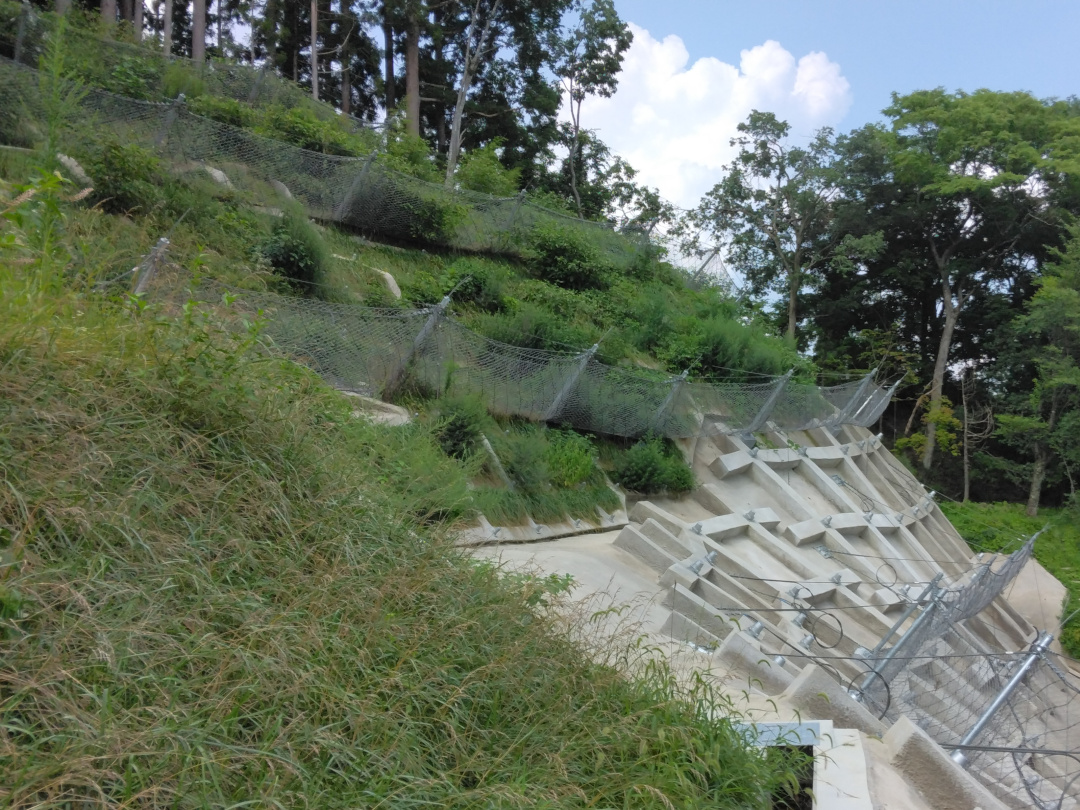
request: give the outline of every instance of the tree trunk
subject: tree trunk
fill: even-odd
[[[206,0],[194,0],[192,28],[192,60],[197,64],[202,64],[205,60],[205,50],[207,6]]]
[[[63,15],[70,9],[71,5],[71,0],[56,0],[55,5],[55,12],[59,15]]]
[[[350,70],[343,56],[342,66],[341,85],[341,110],[343,114],[347,116],[351,115],[351,99],[352,91]]]
[[[571,189],[575,202],[579,217],[579,219],[584,219],[582,205],[577,185],[576,159],[579,149],[579,129],[576,123],[573,127],[569,158],[569,162],[571,179]]]
[[[163,51],[166,56],[170,56],[172,52],[173,14],[173,0],[164,0],[163,29]]]
[[[388,115],[396,104],[396,93],[394,67],[394,52],[393,29],[387,17],[383,24],[384,46],[384,69],[385,103],[386,110]],[[384,7],[384,14],[387,13]]]
[[[467,94],[471,81],[471,76],[467,67],[463,73],[452,120],[450,141],[449,145],[445,183],[447,189],[453,186],[454,176],[460,153],[462,117]]]
[[[318,7],[317,0],[311,0],[310,13],[311,30],[310,45],[310,61],[311,83],[312,96],[317,102],[319,99],[318,53],[317,49],[318,43]]]
[[[144,18],[144,9],[143,0],[134,0],[133,17],[133,31],[136,42],[141,42],[143,34]]]
[[[789,284],[788,309],[788,316],[787,335],[794,342],[796,337],[797,315],[797,296],[799,287],[800,273],[796,268],[791,271],[791,278]]]
[[[1048,460],[1048,452],[1043,444],[1039,443],[1036,447],[1036,454],[1029,489],[1029,493],[1025,512],[1028,517],[1037,517],[1041,496],[1041,489],[1045,479]]]
[[[101,15],[103,20],[109,24],[114,24],[117,19],[117,0],[101,0]]]
[[[120,19],[126,22],[132,22],[134,14],[133,0],[120,0],[119,5],[118,3],[119,9]]]
[[[969,442],[970,433],[969,428],[969,413],[967,401],[967,386],[964,378],[961,386],[963,417],[963,445],[962,449],[963,453],[963,489],[962,502],[967,504],[970,500],[970,475]]]
[[[216,38],[216,45],[219,59],[224,56],[222,44],[222,24],[225,11],[223,7],[223,0],[217,0]]]
[[[948,362],[952,338],[960,313],[963,302],[960,296],[954,305],[951,286],[943,276],[943,297],[944,323],[939,345],[931,384],[929,414],[926,427],[926,440],[922,462],[923,469],[929,471],[932,465],[936,444],[936,423],[934,418],[940,411],[943,395],[944,378]]]
[[[420,28],[417,12],[412,11],[407,22],[406,41],[406,127],[408,134],[419,137],[420,133],[420,92],[419,69],[419,44]]]

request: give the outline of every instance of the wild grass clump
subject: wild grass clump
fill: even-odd
[[[670,441],[656,436],[647,436],[626,449],[613,453],[610,461],[612,475],[615,481],[627,489],[640,494],[682,494],[690,491],[695,485],[694,475],[678,451]]]
[[[311,285],[321,282],[325,276],[331,260],[330,252],[318,231],[298,204],[284,207],[280,221],[273,228],[268,237],[257,250],[275,272],[295,285],[305,294],[312,292]]]
[[[383,429],[354,416],[348,402],[308,372],[267,352],[258,323],[232,318],[229,297],[210,307],[188,303],[170,310],[133,298],[108,299],[69,290],[64,254],[23,233],[34,218],[14,217],[11,197],[0,203],[0,246],[0,588],[0,805],[15,807],[130,806],[150,807],[293,806],[320,807],[762,807],[785,774],[745,744],[727,718],[729,707],[703,680],[682,691],[660,663],[643,667],[634,679],[592,660],[560,631],[541,582],[507,579],[459,554],[446,531],[466,493],[462,487],[432,488],[423,481],[455,481],[430,429]]]

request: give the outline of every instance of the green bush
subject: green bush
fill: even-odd
[[[489,420],[485,407],[477,397],[449,397],[440,401],[437,413],[438,425],[435,434],[442,450],[449,456],[460,459],[468,458],[479,450],[485,423]]]
[[[290,281],[303,286],[309,292],[308,285],[316,283],[323,277],[330,260],[330,254],[320,234],[299,207],[291,206],[285,209],[280,223],[275,226],[268,239],[257,250],[276,272]]]
[[[204,95],[206,90],[204,81],[187,65],[181,62],[170,62],[165,69],[162,84],[162,91],[165,98],[174,99],[183,94],[188,102]]]
[[[259,115],[251,106],[232,99],[211,96],[198,96],[186,101],[188,109],[193,113],[231,126],[242,128],[250,128],[256,125]]]
[[[690,491],[695,485],[693,473],[673,446],[658,437],[648,436],[617,456],[612,472],[615,480],[628,490],[644,494],[670,493],[677,494]]]
[[[534,425],[524,425],[503,433],[503,435],[493,439],[496,452],[510,477],[526,492],[538,492],[551,487],[551,478],[547,458],[547,442],[542,428]]]
[[[457,183],[465,189],[497,196],[508,197],[517,193],[520,185],[521,175],[521,168],[507,169],[501,162],[497,153],[504,143],[503,139],[497,138],[483,147],[466,153],[462,158],[456,174]]]
[[[556,487],[567,488],[579,486],[593,477],[596,471],[596,463],[592,444],[587,437],[569,430],[556,430],[548,432],[548,445],[544,454],[544,460],[550,473],[551,481]]]
[[[584,231],[579,228],[554,222],[546,222],[537,226],[527,235],[526,244],[527,263],[533,275],[538,278],[567,289],[578,290],[603,288],[607,286],[610,268],[601,258],[598,251]]]
[[[160,164],[156,156],[149,150],[134,144],[121,144],[114,136],[107,136],[86,160],[85,169],[94,182],[93,200],[108,213],[127,214],[136,211],[146,212],[163,202],[161,190],[164,180]]]
[[[455,304],[463,304],[470,303],[482,311],[494,313],[503,311],[507,305],[505,296],[509,275],[506,267],[493,261],[475,257],[463,257],[456,260],[451,264],[446,273],[447,290],[457,287],[453,297]]]

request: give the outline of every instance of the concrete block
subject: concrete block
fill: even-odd
[[[864,707],[848,695],[845,688],[819,667],[809,663],[783,694],[783,698],[799,711],[803,720],[824,718],[832,720],[838,727],[858,729],[869,735],[880,736],[885,732],[885,726]]]
[[[733,670],[743,674],[766,694],[777,695],[789,687],[793,681],[793,676],[785,670],[783,666],[774,662],[772,656],[765,653],[749,641],[743,633],[730,633],[720,645],[715,657],[726,663]]]
[[[614,546],[630,552],[658,573],[662,573],[679,561],[666,552],[632,525],[626,525],[613,542]]]
[[[783,448],[781,449],[763,449],[759,451],[758,459],[774,470],[790,470],[796,468],[803,460],[802,456],[795,450],[791,448]]]
[[[806,454],[807,458],[815,462],[819,467],[827,469],[840,465],[846,456],[841,450],[839,446],[830,446],[826,447],[810,447],[806,448]]]
[[[678,613],[688,618],[698,626],[707,631],[718,640],[724,638],[730,634],[733,627],[727,616],[719,611],[695,593],[679,585],[674,585],[665,596],[663,604],[671,609],[672,613]]]
[[[654,519],[649,518],[638,528],[641,533],[678,560],[684,560],[692,555],[692,550]]]
[[[672,612],[661,629],[661,633],[673,639],[715,649],[720,643],[720,639],[682,613]]]
[[[910,781],[936,810],[972,810],[977,807],[987,810],[1006,810],[1006,806],[949,757],[948,753],[907,717],[902,717],[884,734],[883,741],[889,749],[891,764]]]
[[[823,730],[815,749],[814,774],[814,807],[831,810],[874,810],[875,804],[871,796],[867,770],[867,759],[858,730],[829,728]]]
[[[877,588],[873,593],[868,600],[871,605],[886,611],[904,602],[901,596],[893,591],[886,588]]]
[[[750,468],[754,460],[746,450],[720,456],[709,465],[710,470],[720,479],[745,472]]]
[[[836,530],[845,535],[861,535],[867,530],[868,524],[862,513],[841,513],[832,515],[829,527]]]
[[[740,535],[746,533],[749,523],[742,515],[721,515],[701,522],[701,534],[715,541],[720,541],[726,537]]]
[[[716,484],[710,483],[705,483],[694,490],[693,495],[694,499],[703,507],[716,515],[724,515],[731,514],[731,510],[724,501],[722,488]]]
[[[742,515],[747,520],[758,524],[767,529],[773,529],[780,523],[780,519],[777,515],[774,510],[768,507],[754,507]],[[754,516],[751,519],[750,515]]]
[[[692,571],[684,564],[679,563],[669,567],[661,576],[659,580],[659,584],[664,587],[670,587],[676,585],[682,586],[684,589],[691,590],[696,582],[699,578],[699,574]]]
[[[788,536],[796,546],[801,546],[820,541],[826,533],[827,529],[821,522],[819,518],[809,520],[789,525],[786,530]]]
[[[686,526],[685,522],[672,515],[665,510],[653,504],[649,501],[641,501],[634,505],[629,516],[632,521],[643,524],[648,519],[653,519],[671,533],[677,536]]]

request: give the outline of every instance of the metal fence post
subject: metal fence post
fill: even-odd
[[[747,445],[752,448],[756,445],[756,440],[753,435],[765,425],[794,372],[793,368],[778,380],[766,401],[747,427],[742,431],[742,438]]]
[[[658,432],[669,411],[674,403],[681,388],[687,378],[689,373],[689,369],[685,369],[679,376],[671,378],[669,382],[670,389],[664,401],[654,415],[649,428],[654,432]]]
[[[991,721],[996,713],[1005,703],[1040,657],[1045,653],[1054,637],[1050,634],[1044,632],[1032,645],[1020,667],[960,742],[959,746],[970,746]],[[968,760],[963,748],[956,748],[950,755],[952,760],[962,767],[966,767]]]
[[[598,350],[599,342],[579,356],[579,360],[571,374],[551,404],[546,410],[543,416],[544,421],[550,422],[556,419],[564,408],[567,400],[576,386],[581,375]]]
[[[937,587],[938,577],[927,586],[931,593],[931,601],[915,620],[909,629],[889,650],[883,659],[875,664],[873,668],[865,675],[859,687],[850,691],[853,697],[861,702],[866,690],[870,685],[875,677],[881,677],[881,673],[889,663],[893,661],[912,639],[918,637],[918,632],[924,624],[931,619],[940,603],[940,599],[944,592]],[[925,590],[919,601],[926,595]]]
[[[359,174],[355,177],[350,185],[348,190],[335,208],[333,217],[335,221],[342,222],[347,214],[352,201],[358,191],[369,173],[371,167],[379,152],[374,150],[365,162],[363,167]]]
[[[268,68],[268,66],[264,64],[258,72],[256,79],[250,92],[249,91],[248,103],[254,104],[261,92]]]
[[[397,391],[403,380],[409,365],[422,348],[424,344],[435,330],[438,325],[451,301],[451,296],[447,295],[436,305],[432,308],[428,317],[405,356],[397,363],[388,376],[382,392],[383,398],[387,398]]]
[[[154,144],[155,148],[160,148],[168,137],[171,130],[176,121],[185,102],[185,96],[182,92],[177,97],[167,111],[163,125],[155,138]]]
[[[915,601],[907,608],[903,614],[894,624],[890,629],[881,639],[878,644],[871,653],[871,656],[876,656],[890,639],[896,634],[904,623],[933,591],[945,574],[939,572]]]
[[[853,417],[862,407],[866,400],[866,393],[876,374],[876,369],[864,376],[855,392],[842,409],[832,418],[828,420],[828,426],[833,435],[838,434],[840,427]]]
[[[170,243],[169,238],[162,236],[144,260],[137,269],[140,271],[137,277],[134,290],[134,295],[140,295],[145,293],[165,256]]]

